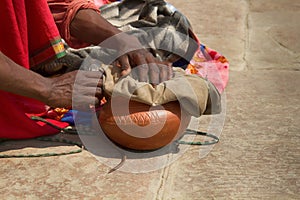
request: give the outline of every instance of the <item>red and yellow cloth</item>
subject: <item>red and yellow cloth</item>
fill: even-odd
[[[0,0],[0,51],[18,64],[28,69],[32,66],[64,56],[65,52],[59,33],[49,9],[46,0],[40,0],[36,1],[28,0]],[[36,115],[46,112],[46,106],[42,103],[32,99],[12,94],[4,91],[0,91],[0,138],[29,138],[57,133],[56,129],[42,123],[38,123],[30,119],[29,116]],[[68,124],[52,120],[53,123],[62,127]]]
[[[99,13],[100,13],[99,7],[103,5],[108,4],[115,1],[116,0],[61,0],[47,0],[49,8],[50,8],[51,12],[52,13],[56,24],[59,30],[62,37],[63,38],[64,38],[68,45],[74,48],[81,48],[90,45],[77,39],[71,36],[70,31],[70,24],[74,18],[77,12],[81,9],[91,9]]]
[[[47,0],[50,9],[56,24],[61,34],[62,38],[64,38],[68,45],[74,48],[87,47],[89,44],[82,42],[71,36],[70,31],[70,24],[74,18],[77,12],[81,9],[91,9],[97,11],[95,12],[100,12],[98,7],[95,5],[93,0]]]
[[[88,8],[100,12],[93,0],[48,0],[48,5],[46,0],[0,0],[0,51],[10,58],[18,64],[28,69],[43,62],[47,62],[65,55],[64,47],[61,41],[60,33],[70,46],[77,47],[87,45],[71,37],[69,29],[70,24],[78,10]],[[56,121],[60,119],[67,110],[51,110],[41,102],[2,91],[0,91],[0,114],[0,138],[8,138],[19,139],[35,137],[57,133],[57,130],[45,124],[31,120],[29,117],[33,115],[49,117],[57,120],[48,120],[52,123],[61,127],[67,126],[67,123]],[[229,64],[225,57],[213,50],[206,47],[199,42],[199,48],[188,66],[186,72],[196,74],[203,77],[207,77],[218,89],[222,93],[228,81],[228,70]],[[103,4],[109,2],[103,0]],[[52,12],[50,12],[49,6]]]

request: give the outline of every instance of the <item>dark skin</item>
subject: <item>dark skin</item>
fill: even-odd
[[[100,72],[93,72],[81,71],[79,74],[77,70],[54,78],[46,78],[30,70],[28,70],[17,64],[0,52],[0,90],[2,90],[16,94],[36,99],[50,106],[57,107],[63,107],[72,106],[72,96],[76,94],[76,102],[73,102],[86,108],[92,103],[98,104],[100,100],[96,97],[100,97],[102,92],[101,90],[102,84],[101,78],[103,74]],[[75,88],[74,85],[75,79],[77,79]]]
[[[97,105],[102,96],[102,72],[74,71],[52,78],[44,77],[15,63],[0,51],[0,89],[5,91],[35,99],[53,107],[70,107],[72,104],[81,105],[84,109],[90,105]],[[123,37],[118,39],[115,44],[114,48],[124,52],[129,49],[138,49],[125,54],[118,58],[114,64],[122,69],[121,75],[126,75],[130,73],[132,68],[138,66],[138,76],[140,81],[145,81],[149,78],[151,83],[155,85],[172,77],[172,69],[168,64],[157,60],[149,52],[142,48],[138,40],[131,36],[124,34]],[[97,45],[110,37],[122,32],[109,23],[97,13],[93,10],[85,9],[78,12],[70,26],[71,34],[82,41]],[[72,96],[74,101],[77,101],[72,103]]]
[[[114,36],[120,34],[120,37],[113,37],[115,38],[113,42],[109,41],[109,47],[116,49],[120,52],[126,52],[130,49],[136,49],[124,54],[117,59],[114,63],[114,65],[122,69],[121,75],[126,75],[130,73],[132,68],[137,67],[138,73],[138,80],[143,82],[147,81],[149,76],[149,82],[155,85],[159,84],[161,82],[168,80],[172,77],[172,71],[171,64],[166,62],[162,62],[155,59],[151,53],[143,48],[138,39],[134,37],[121,32],[120,30],[115,27],[106,20],[98,13],[93,10],[89,9],[82,9],[84,10],[79,10],[71,24],[70,29],[71,35],[82,41],[96,45],[100,44],[104,46],[106,45],[105,40]]]

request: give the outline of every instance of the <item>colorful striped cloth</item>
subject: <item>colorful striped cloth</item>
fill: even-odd
[[[59,58],[65,55],[65,50],[58,31],[51,14],[48,8],[46,0],[31,1],[29,0],[0,0],[0,51],[16,63],[28,69],[33,66],[44,62],[48,62],[56,58]],[[14,138],[16,139],[29,138],[57,133],[57,130],[46,124],[31,120],[28,116],[42,114],[46,112],[46,106],[42,103],[33,99],[27,98],[0,90],[0,103],[1,107],[0,128],[0,138]],[[53,120],[56,125],[63,127],[69,124]]]
[[[206,78],[214,84],[220,93],[224,91],[229,79],[229,63],[228,61],[223,55],[216,51],[211,49],[200,43],[198,49],[194,55],[187,68],[186,71],[187,74],[196,74],[202,77]]]

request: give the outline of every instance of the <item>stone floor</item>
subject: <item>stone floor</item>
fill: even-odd
[[[145,173],[131,173],[118,171],[108,174],[109,167],[98,161],[92,154],[87,151],[77,154],[54,157],[40,158],[19,158],[1,159],[0,176],[0,199],[128,199],[132,200],[175,199],[299,199],[300,195],[300,86],[300,43],[298,39],[300,32],[300,1],[292,0],[212,0],[208,1],[198,0],[168,0],[190,19],[192,25],[202,42],[208,46],[221,52],[228,58],[231,64],[230,80],[224,96],[226,107],[225,123],[219,141],[206,157],[199,147],[191,147],[172,164],[164,168]],[[46,142],[38,148],[39,152],[55,151],[59,152],[77,149],[73,146],[50,145]],[[20,151],[23,144],[12,144],[16,147],[0,153],[23,152],[34,152],[39,144],[32,142]]]

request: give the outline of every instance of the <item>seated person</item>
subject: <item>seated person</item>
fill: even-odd
[[[44,77],[39,74],[32,71],[28,70],[43,63],[47,63],[54,59],[59,59],[65,55],[65,50],[61,40],[60,35],[47,4],[46,0],[33,1],[27,0],[3,0],[0,4],[0,75],[1,79],[0,88],[0,102],[2,106],[1,110],[0,127],[0,138],[23,139],[58,133],[57,130],[45,124],[35,122],[29,118],[33,115],[41,115],[47,111],[47,106],[58,107],[70,107],[72,104],[73,87],[77,71],[70,72],[56,77]],[[97,11],[90,12],[90,10],[80,10],[76,15],[70,30],[73,35],[85,42],[93,44],[97,44],[108,37],[120,32],[101,18]],[[82,80],[76,89],[86,91],[85,95],[78,99],[84,104],[91,101],[98,105],[101,94],[101,72],[85,72],[80,74]],[[155,62],[148,52],[142,50],[122,56],[119,60],[119,65],[124,72],[122,75],[130,73],[130,67],[151,62]],[[169,78],[168,77],[159,75],[169,70],[169,66],[155,66],[155,71],[150,68],[154,65],[146,65],[147,67],[139,80],[143,81],[143,76],[147,76],[148,72],[152,74],[153,80],[160,82]],[[96,23],[92,24],[91,28],[80,32],[86,25],[86,19],[93,19]],[[130,44],[125,38],[118,46],[126,49]],[[53,121],[51,122],[62,127],[68,125],[63,123]],[[96,94],[95,93],[95,87],[91,88],[90,85],[97,85]],[[99,31],[99,25],[104,27]],[[135,40],[133,37],[129,40]]]
[[[56,129],[42,123],[37,123],[29,118],[33,115],[42,115],[47,111],[49,106],[54,107],[68,107],[72,105],[73,88],[77,71],[69,72],[53,77],[46,77],[34,72],[38,67],[57,59],[63,58],[66,54],[60,35],[64,38],[68,45],[75,48],[84,47],[91,44],[96,45],[117,34],[122,32],[102,17],[99,10],[91,0],[48,0],[48,6],[45,0],[36,1],[22,0],[3,0],[0,4],[0,17],[1,23],[0,36],[0,75],[2,80],[0,87],[1,96],[0,101],[2,106],[0,124],[0,138],[9,138],[18,139],[35,137],[57,133]],[[172,71],[169,63],[159,61],[148,51],[143,48],[138,39],[130,35],[122,34],[123,37],[117,37],[114,48],[124,53],[128,49],[137,49],[119,57],[114,64],[122,69],[121,75],[128,75],[133,67],[138,67],[139,74],[138,81],[145,81],[149,79],[151,84],[155,85],[171,78]],[[102,72],[86,72],[80,74],[80,81],[77,90],[86,92],[84,96],[77,98],[83,105],[93,101],[97,105],[102,97]],[[68,125],[54,120],[50,122],[63,127]],[[92,85],[97,85],[96,93]],[[52,10],[52,16],[48,7]]]
[[[123,32],[114,26],[101,16],[99,9],[92,0],[47,0],[48,4],[61,35],[68,45],[75,48],[85,47],[89,45],[100,45],[103,41]],[[171,71],[171,67],[167,67],[170,63],[160,61],[154,58],[150,52],[144,49],[137,38],[123,33],[121,37],[114,37],[118,41],[113,42],[115,46],[111,47],[121,52],[127,52],[127,49],[137,49],[137,50],[129,52],[121,56],[116,60],[115,65],[119,66],[123,70],[122,75],[129,74],[131,68],[144,65],[149,66],[148,63],[152,63],[151,67],[148,68],[144,71],[142,67],[137,69],[142,71],[141,76],[138,77],[140,81],[146,81],[149,73],[151,83],[157,84],[166,80],[170,79]],[[157,72],[161,72],[159,77],[156,74]]]

